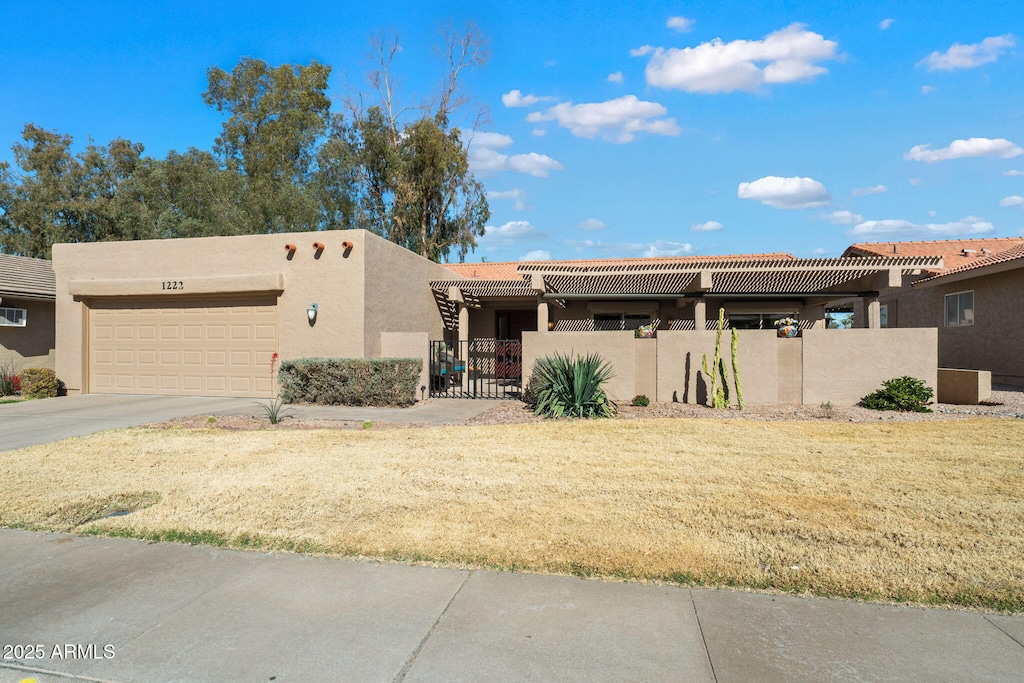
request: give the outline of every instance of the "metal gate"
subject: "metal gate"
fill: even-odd
[[[521,397],[522,355],[522,342],[518,340],[477,339],[465,341],[430,341],[430,397],[498,399],[517,399]]]

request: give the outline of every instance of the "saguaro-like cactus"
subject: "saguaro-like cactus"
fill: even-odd
[[[707,354],[702,355],[702,369],[705,376],[711,379],[710,394],[712,408],[728,408],[730,404],[728,378],[724,360],[721,353],[721,340],[725,322],[725,309],[720,307],[714,355],[710,371],[707,362]],[[733,328],[731,343],[733,377],[736,390],[737,402],[740,409],[744,407],[741,388],[739,380],[737,353],[738,349],[738,331]]]

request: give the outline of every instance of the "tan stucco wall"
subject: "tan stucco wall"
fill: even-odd
[[[883,381],[897,377],[909,375],[920,379],[934,390],[937,384],[937,331],[933,328],[906,329],[806,330],[802,332],[803,350],[803,403],[811,405],[829,402],[839,405],[852,405],[868,394],[880,388]]]
[[[0,303],[0,307],[26,309],[26,327],[0,327],[0,362],[12,363],[16,370],[33,367],[54,369],[55,365],[55,304],[51,301],[3,297]]]
[[[277,311],[279,353],[285,359],[314,356],[364,357],[380,351],[380,331],[407,331],[440,329],[440,320],[426,281],[448,272],[364,230],[184,239],[54,245],[54,266],[57,278],[56,327],[57,371],[72,393],[82,391],[87,307],[91,295],[104,295],[119,291],[171,300],[197,294],[227,293],[239,294],[283,286],[278,298]],[[313,302],[320,306],[315,326],[309,326],[306,309]],[[178,291],[161,290],[161,281],[180,281],[184,288]],[[298,247],[290,259],[284,245],[293,243]],[[313,248],[314,241],[326,246],[319,254]],[[346,252],[341,243],[348,241],[355,246]],[[366,292],[368,280],[374,293]],[[72,290],[85,293],[74,297]]]
[[[443,323],[429,285],[430,280],[452,279],[451,271],[412,252],[370,233],[365,233],[365,242],[364,355],[369,358],[381,355],[381,332],[426,332],[430,339],[442,339]],[[426,354],[426,343],[422,352]]]
[[[709,369],[713,361],[716,331],[658,331],[658,401],[666,402],[675,401],[693,404],[701,403],[707,388],[705,379],[700,378],[703,354],[707,354]],[[784,343],[799,344],[799,340],[777,339],[775,330],[741,330],[739,334],[737,358],[745,403],[749,405],[772,405],[779,402],[778,375],[778,346]],[[731,399],[735,405],[731,352],[731,332],[725,331],[722,336],[722,353],[728,373]]]
[[[381,332],[380,337],[381,345],[380,356],[386,358],[419,358],[423,363],[416,392],[416,401],[420,401],[425,394],[420,391],[420,387],[426,387],[429,391],[429,340],[433,338],[425,332]]]
[[[636,358],[635,343],[652,343],[653,340],[636,340],[632,331],[626,332],[607,331],[585,333],[563,332],[523,332],[523,376],[524,386],[528,381],[534,364],[538,358],[556,353],[585,356],[590,353],[597,353],[610,364],[615,375],[606,385],[606,392],[611,399],[619,401],[631,400],[636,394]]]

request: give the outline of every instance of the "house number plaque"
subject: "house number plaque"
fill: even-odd
[[[172,280],[170,281],[162,281],[162,290],[183,290],[184,286],[183,281],[176,281]]]

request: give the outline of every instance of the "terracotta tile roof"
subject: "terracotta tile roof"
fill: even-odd
[[[941,256],[944,261],[944,269],[955,268],[961,265],[988,256],[983,250],[993,253],[1000,252],[1024,243],[1024,238],[981,238],[973,239],[858,243],[852,245],[843,253],[843,257],[871,256]],[[964,250],[969,250],[965,255]]]
[[[55,276],[51,261],[47,260],[0,254],[0,297],[7,295],[12,297],[21,295],[31,298],[55,299],[56,290],[55,281]]]
[[[998,264],[1024,259],[1024,240],[1011,248],[976,258],[952,268],[948,268],[937,274],[913,283],[917,284],[939,279],[949,276],[970,271],[981,269]],[[1024,266],[1024,262],[1019,265]]]
[[[699,263],[703,261],[748,260],[791,260],[796,258],[789,253],[771,253],[766,254],[713,255],[697,256],[653,257],[557,260],[547,261],[457,263],[441,264],[454,273],[466,278],[503,280],[516,279],[521,277],[518,271],[520,265],[540,266],[549,265],[579,267],[614,267],[640,265],[662,265]]]

